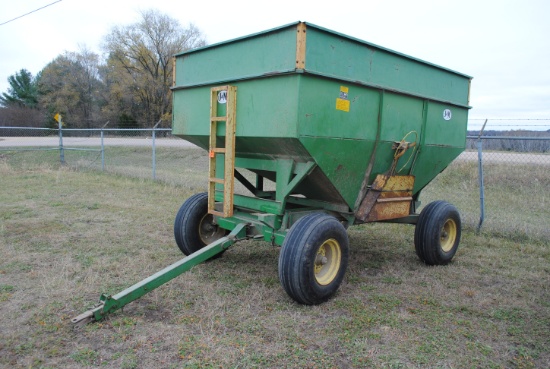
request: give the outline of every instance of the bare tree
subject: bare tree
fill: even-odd
[[[39,85],[39,103],[52,113],[59,112],[64,114],[67,122],[76,127],[92,127],[100,118],[100,109],[103,104],[102,93],[104,86],[99,74],[99,56],[82,46],[79,52],[66,52],[52,61],[42,70]]]
[[[171,112],[171,94],[170,87],[172,79],[172,56],[178,52],[206,45],[206,43],[200,31],[192,23],[184,29],[178,21],[156,10],[148,10],[141,13],[141,20],[134,24],[121,27],[114,27],[106,37],[103,47],[108,56],[105,71],[105,79],[109,85],[111,99],[108,108],[109,112],[118,117],[131,115],[142,124],[154,122],[162,118],[168,120]]]

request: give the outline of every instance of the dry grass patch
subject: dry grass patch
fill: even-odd
[[[453,263],[444,267],[427,267],[419,262],[412,246],[414,227],[405,225],[377,224],[349,228],[351,260],[346,278],[336,297],[321,306],[306,307],[294,303],[279,285],[277,270],[278,248],[263,242],[244,241],[231,248],[220,259],[200,265],[104,320],[74,331],[69,320],[95,303],[101,293],[115,293],[183,257],[173,242],[172,225],[180,204],[201,186],[203,168],[199,165],[184,183],[178,185],[91,171],[77,171],[22,159],[9,154],[0,159],[0,291],[0,367],[18,368],[99,367],[136,368],[463,368],[542,368],[550,366],[548,347],[550,340],[550,250],[544,224],[535,223],[549,213],[531,201],[518,202],[514,217],[530,222],[540,233],[508,228],[507,223],[491,223],[491,233],[474,234],[476,218],[466,222],[462,242]],[[475,209],[476,168],[464,165],[444,174],[426,189],[424,199],[447,198],[461,209]],[[508,189],[509,179],[500,180],[501,197],[519,196]],[[535,193],[539,190],[530,180],[522,186]],[[506,213],[509,203],[491,205]],[[183,155],[186,163],[203,160]],[[534,208],[542,213],[533,218],[531,214]]]

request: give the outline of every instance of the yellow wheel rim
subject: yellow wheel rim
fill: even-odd
[[[321,245],[316,255],[314,266],[314,274],[317,282],[321,285],[329,285],[336,277],[340,268],[342,255],[340,244],[334,239],[329,239]]]
[[[441,247],[444,252],[449,252],[453,248],[457,235],[457,225],[453,219],[448,219],[443,226],[441,230],[440,237],[440,243]]]

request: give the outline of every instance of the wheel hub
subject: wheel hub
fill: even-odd
[[[321,245],[317,253],[314,264],[314,274],[317,282],[322,285],[327,285],[333,281],[336,277],[340,268],[342,253],[339,243],[334,239],[329,239]]]
[[[213,223],[213,216],[210,214],[206,214],[201,220],[199,227],[199,236],[204,245],[207,245],[215,241],[224,236],[225,230],[219,227]]]
[[[449,252],[453,247],[456,238],[457,232],[457,225],[452,219],[448,219],[443,226],[440,233],[440,241],[441,247],[444,252]]]

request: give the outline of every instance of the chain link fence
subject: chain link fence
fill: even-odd
[[[502,234],[504,228],[513,237],[520,235],[535,235],[537,239],[550,239],[550,228],[547,223],[550,218],[549,194],[550,182],[550,120],[543,123],[537,120],[533,125],[538,130],[505,130],[509,121],[474,122],[467,138],[466,150],[439,176],[433,182],[443,182],[444,186],[428,185],[421,197],[424,204],[436,199],[446,199],[458,205],[465,225],[479,230],[483,224],[483,231]],[[52,129],[9,127],[0,127],[0,157],[8,152],[13,153],[22,168],[38,161],[50,166],[62,164],[80,170],[101,170],[111,173],[146,179],[153,179],[188,188],[194,192],[204,191],[207,173],[208,159],[205,151],[182,139],[171,136],[171,129],[161,128],[137,129]],[[476,129],[476,123],[485,124],[484,129]]]
[[[178,152],[183,148],[199,150],[197,147],[184,140],[171,135],[171,129],[163,128],[129,129],[102,128],[98,129],[61,129],[14,127],[0,127],[0,152],[19,152],[23,166],[25,162],[33,163],[32,156],[35,156],[43,162],[52,165],[61,163],[76,169],[82,169],[101,170],[141,178],[152,178],[176,183],[180,178],[173,163]]]
[[[473,119],[469,121],[468,139],[466,145],[466,152],[471,151],[478,152],[478,145],[481,143],[483,150],[484,163],[493,163],[498,162],[512,164],[526,164],[531,163],[544,165],[548,164],[548,154],[550,154],[550,119]]]

